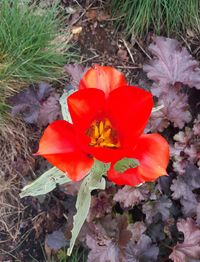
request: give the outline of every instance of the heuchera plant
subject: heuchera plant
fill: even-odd
[[[80,82],[78,90],[69,96],[66,102],[72,119],[72,124],[64,120],[58,120],[49,125],[45,131],[40,141],[37,155],[43,155],[48,161],[61,170],[73,181],[79,181],[87,175],[93,164],[96,159],[105,163],[111,163],[110,167],[108,171],[108,179],[117,184],[135,186],[144,182],[154,180],[161,176],[166,175],[166,169],[169,158],[169,147],[167,142],[160,134],[144,134],[143,132],[152,111],[153,101],[151,93],[135,86],[129,86],[126,81],[124,75],[113,68],[105,66],[96,66],[88,70]],[[124,158],[128,158],[135,159],[134,166],[132,161],[121,162],[117,162]]]
[[[77,211],[74,220],[68,255],[71,254],[76,239],[89,211],[91,202],[91,192],[96,189],[105,189],[105,179],[103,176],[107,175],[108,179],[114,183],[120,185],[136,186],[148,181],[152,181],[159,177],[167,174],[166,169],[169,159],[169,146],[166,140],[160,134],[144,134],[144,130],[150,116],[153,105],[153,101],[151,93],[135,86],[129,86],[123,74],[111,67],[95,65],[87,71],[81,80],[76,91],[67,96],[67,101],[64,101],[64,112],[70,113],[70,117],[63,117],[67,120],[58,120],[49,125],[44,132],[39,144],[39,149],[36,155],[40,155],[47,159],[55,167],[48,171],[41,177],[31,184],[27,186],[22,190],[21,197],[40,194],[44,192],[46,193],[53,189],[58,181],[61,184],[71,181],[79,181],[83,179],[77,198],[76,207]],[[44,183],[45,190],[42,189],[41,183]]]

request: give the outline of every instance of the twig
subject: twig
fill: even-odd
[[[81,61],[81,65],[83,63],[85,63],[89,61],[94,59],[95,58],[99,57],[99,55],[96,55],[90,58],[88,58],[86,59]]]
[[[163,103],[162,105],[154,107],[152,110],[152,113],[159,111],[163,108],[164,108],[164,107]]]
[[[8,238],[8,239],[1,241],[0,240],[0,244],[5,243],[13,240],[11,239],[13,238]]]
[[[5,221],[1,219],[0,222],[2,224],[3,224],[6,230],[9,234],[13,241],[14,240],[16,239],[16,234],[12,234],[11,229],[13,229],[8,227],[6,222]]]
[[[125,40],[123,39],[121,40],[123,41],[125,48],[126,46],[126,48],[133,63],[134,65],[135,63],[135,61],[131,52]]]
[[[152,58],[150,56],[143,48],[137,40],[135,37],[134,40],[138,45],[142,52],[151,60]]]
[[[74,0],[79,7],[84,10],[82,6],[81,6],[77,0]]]
[[[26,233],[20,238],[23,239],[19,242],[17,244],[13,249],[8,252],[6,252],[10,254],[19,248],[21,244],[25,241],[34,229],[32,227],[30,230],[26,231]],[[5,251],[1,249],[0,249],[0,251]]]
[[[14,261],[19,261],[19,259],[11,253],[5,250],[1,249],[0,248],[1,253],[0,254],[6,254],[10,256],[16,260]]]
[[[68,220],[68,218],[66,214],[64,213],[63,212],[63,216],[66,220],[67,222]]]
[[[140,69],[143,67],[139,66],[134,66],[136,67],[132,66],[115,66],[116,68],[125,69],[132,69],[132,70],[136,69]]]
[[[42,211],[30,220],[33,222],[39,218],[40,217],[44,215],[45,215],[46,212],[44,211]]]
[[[179,35],[183,41],[186,45],[189,51],[191,52],[191,48],[186,39],[180,34]]]
[[[93,1],[82,13],[79,17],[70,24],[70,26],[72,26],[78,22],[85,14],[94,3],[96,1]]]
[[[123,15],[120,16],[111,18],[104,19],[106,20],[104,21],[113,21],[118,20],[123,17],[125,16]]]

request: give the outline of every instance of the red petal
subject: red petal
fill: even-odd
[[[166,175],[166,170],[169,160],[169,146],[167,142],[161,135],[157,134],[151,134],[147,135],[143,135],[139,138],[138,143],[133,153],[132,157],[138,159],[141,165],[136,168],[131,168],[123,173],[117,173],[114,169],[113,164],[108,173],[108,178],[117,184],[122,185],[129,185],[134,186],[143,182],[152,181],[161,176]]]
[[[96,147],[88,146],[87,151],[88,152],[95,158],[101,161],[106,162],[115,162],[125,157],[131,157],[132,153],[132,150],[128,149],[115,149],[103,147]]]
[[[90,88],[97,88],[105,92],[106,96],[113,90],[121,86],[126,86],[127,84],[126,80],[123,74],[117,70],[111,67],[107,66],[101,66],[95,65],[94,68],[90,68],[86,73],[80,82],[79,88],[81,89]]]
[[[67,172],[67,174],[72,180],[76,181],[80,180],[87,174],[91,167],[93,163],[93,159],[88,157],[87,155],[80,151],[80,149],[76,143],[75,133],[72,125],[67,122],[63,120],[58,120],[49,125],[45,131],[40,141],[39,146],[38,155],[42,155],[44,157],[51,163],[62,171]]]
[[[90,125],[93,120],[100,114],[101,114],[103,109],[104,109],[105,103],[105,95],[101,90],[95,89],[83,89],[85,90],[80,90],[76,92],[69,96],[67,101],[68,103],[70,114],[74,125],[76,129],[80,132],[85,132],[85,131]]]
[[[106,101],[104,92],[101,90],[93,88],[79,90],[68,97],[68,104],[73,123],[73,127],[74,126],[78,135],[77,139],[78,139],[80,145],[84,151],[91,155],[95,158],[101,161],[107,162],[116,161],[126,156],[127,156],[127,149],[126,151],[118,149],[113,149],[89,146],[90,138],[86,135],[86,131],[90,126],[93,120],[97,120],[99,116],[100,117],[105,117],[105,107]]]
[[[125,173],[120,173],[116,172],[114,168],[114,164],[112,164],[110,170],[108,172],[108,179],[118,185],[123,185],[136,186],[140,184],[145,182],[145,181],[141,175],[139,174],[134,173],[133,169],[129,169],[124,172]]]
[[[108,117],[112,122],[114,126],[119,133],[122,146],[128,148],[132,147],[133,149],[135,143],[138,138],[143,132],[148,120],[152,110],[153,105],[153,101],[151,93],[140,88],[133,86],[128,86],[125,91],[124,88],[119,88],[111,92],[108,98],[108,106],[107,111]]]

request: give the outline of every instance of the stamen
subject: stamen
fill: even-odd
[[[97,121],[98,120],[93,121],[92,125],[91,126],[86,132],[86,133],[91,139],[89,145],[91,146],[98,147],[102,147],[117,148],[120,146],[119,139],[117,135],[117,133],[113,128],[111,122],[107,119],[103,119],[105,120]]]
[[[104,123],[101,121],[100,120],[99,131],[100,135],[102,135],[104,128]]]
[[[104,136],[105,139],[110,137],[112,129],[111,128],[108,128],[106,131],[105,129]]]
[[[99,130],[97,126],[95,124],[94,129],[94,137],[97,138],[99,137]]]

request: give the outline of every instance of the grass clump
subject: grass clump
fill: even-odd
[[[76,247],[73,251],[71,256],[69,258],[67,255],[67,250],[61,250],[59,251],[57,257],[58,255],[58,258],[59,262],[86,262],[87,260],[87,254],[86,249],[85,251],[82,247],[78,246],[79,247]]]
[[[61,20],[57,17],[58,9],[58,5],[55,5],[44,10],[35,5],[31,5],[28,0],[0,0],[0,94],[1,98],[0,103],[0,111],[3,106],[5,97],[11,91],[16,91],[25,84],[30,83],[49,80],[56,80],[56,78],[60,77],[63,70],[63,65],[73,57],[73,54],[67,50],[68,46],[69,35],[65,32],[65,34],[60,32]]]
[[[158,34],[165,34],[169,35],[176,31],[184,31],[189,28],[191,29],[198,28],[199,30],[200,12],[200,4],[199,0],[124,0],[120,1],[116,0],[112,0],[112,10],[113,14],[122,17],[118,20],[117,25],[119,26],[123,25],[125,29],[127,35],[133,35],[141,37],[147,33],[151,30]]]

